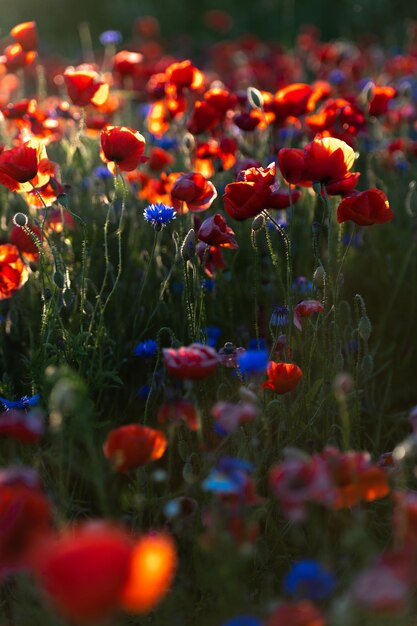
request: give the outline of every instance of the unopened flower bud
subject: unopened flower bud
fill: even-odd
[[[261,214],[255,217],[252,223],[252,231],[257,231],[261,229],[264,225],[264,216]]]
[[[194,229],[190,229],[183,242],[181,246],[181,257],[184,261],[191,260],[195,253],[196,247],[196,237]]]
[[[313,276],[313,280],[314,284],[317,288],[322,289],[325,287],[326,279],[326,272],[324,268],[320,264],[316,269]]]
[[[28,216],[21,212],[19,212],[14,215],[13,220],[13,224],[20,227],[24,227],[27,226],[28,222]]]
[[[367,342],[369,339],[372,331],[372,327],[371,323],[369,319],[366,315],[364,315],[359,319],[358,330],[359,334],[363,341]]]

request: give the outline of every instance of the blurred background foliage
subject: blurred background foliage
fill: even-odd
[[[10,28],[16,23],[36,19],[40,31],[45,52],[55,51],[64,54],[72,54],[78,48],[77,33],[79,24],[88,21],[95,44],[100,32],[109,29],[118,29],[124,34],[125,42],[129,40],[134,22],[139,17],[152,14],[160,21],[162,37],[180,48],[184,48],[184,38],[189,40],[190,44],[204,46],[223,36],[210,30],[205,23],[204,16],[207,11],[218,9],[228,12],[233,18],[233,25],[227,36],[240,36],[249,32],[269,40],[278,40],[286,44],[291,44],[300,25],[307,23],[315,24],[320,30],[324,39],[343,37],[355,37],[362,33],[370,32],[381,37],[385,44],[400,48],[405,36],[407,19],[417,18],[417,4],[402,0],[256,0],[140,0],[49,0],[0,0],[2,19],[1,36],[6,36]]]

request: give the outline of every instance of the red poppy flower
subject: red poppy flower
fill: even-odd
[[[184,212],[183,205],[185,204],[189,211],[196,212],[207,210],[211,205],[217,196],[217,191],[213,184],[205,178],[202,174],[191,172],[182,175],[176,180],[172,188],[171,193],[172,203],[176,211],[180,212]]]
[[[4,49],[4,62],[9,72],[14,72],[29,65],[36,59],[37,55],[36,51],[25,51],[19,43],[15,43],[8,46]]]
[[[204,266],[204,270],[208,277],[211,278],[216,274],[216,270],[224,270],[226,267],[225,260],[220,247],[216,246],[211,246],[200,241],[197,245],[196,248],[197,255]]]
[[[120,604],[122,608],[131,613],[141,614],[149,612],[159,603],[169,590],[176,569],[177,561],[175,544],[169,536],[164,534],[151,534],[140,538],[134,547],[131,556],[128,576],[120,597]]]
[[[219,117],[223,118],[228,110],[233,110],[237,103],[237,99],[236,95],[223,88],[217,87],[213,87],[204,93],[204,99],[210,106],[216,110]]]
[[[44,424],[41,414],[35,411],[29,412],[12,409],[0,415],[0,436],[6,436],[23,443],[33,444],[38,442],[42,437],[44,430]]]
[[[316,138],[313,142],[306,145],[303,151],[296,149],[282,149],[278,156],[278,162],[285,179],[290,183],[305,186],[310,186],[314,183],[325,185],[329,194],[335,195],[349,192],[357,183],[359,174],[350,172],[355,160],[355,154],[353,150],[347,143],[333,137]]]
[[[34,102],[36,107],[36,101],[28,99],[23,99],[18,102],[13,103],[9,103],[4,107],[1,110],[5,118],[10,119],[22,119],[28,112],[30,107],[32,107]]]
[[[186,61],[172,63],[165,71],[167,78],[171,84],[180,90],[186,88],[193,90],[199,89],[204,84],[204,76],[197,68],[193,66],[190,60],[184,60]]]
[[[382,224],[393,220],[394,214],[390,208],[388,200],[385,194],[380,190],[374,188],[361,192],[357,192],[353,195],[343,198],[338,207],[337,214],[337,219],[340,224],[346,221],[351,221],[361,226],[365,226],[377,224]]]
[[[301,370],[297,365],[288,363],[279,363],[271,361],[268,364],[266,372],[269,379],[261,384],[262,388],[267,388],[279,394],[283,394],[291,391],[295,389],[299,383],[303,375]]]
[[[238,249],[238,245],[236,241],[234,232],[226,223],[225,219],[219,214],[210,217],[203,221],[197,233],[197,238],[206,243],[212,245],[217,245],[223,247],[234,249]]]
[[[293,320],[294,324],[298,330],[302,331],[301,319],[304,317],[308,317],[312,314],[317,313],[324,313],[324,308],[322,303],[316,300],[305,300],[298,303],[294,308]]]
[[[229,216],[237,220],[243,220],[254,217],[269,207],[269,202],[272,195],[271,187],[265,179],[258,177],[255,182],[250,181],[229,183],[225,188],[225,192],[223,198],[225,209]]]
[[[390,491],[387,472],[382,468],[372,464],[368,453],[352,451],[342,453],[333,447],[327,447],[320,455],[326,464],[327,470],[335,488],[335,498],[332,506],[337,509],[353,506],[362,500],[368,502],[387,496]]]
[[[386,113],[387,113],[389,104],[392,99],[396,96],[396,92],[395,88],[387,86],[377,87],[379,86],[374,86],[372,90],[372,95],[371,99],[369,103],[369,115],[377,117]]]
[[[174,399],[176,400],[164,402],[159,409],[157,415],[157,420],[162,424],[167,423],[177,423],[181,421],[185,422],[185,423],[190,430],[195,431],[198,429],[198,418],[195,406],[189,401],[181,399]]]
[[[32,139],[27,142],[17,147],[4,151],[0,153],[0,183],[7,187],[10,191],[25,192],[32,190],[35,187],[40,187],[48,183],[50,178],[49,173],[43,171],[43,164],[48,160],[45,147],[43,143],[37,139]]]
[[[11,244],[0,245],[0,300],[9,298],[28,280],[28,272],[25,265],[19,255],[19,251],[17,247]]]
[[[130,424],[112,430],[107,437],[103,447],[104,456],[111,461],[113,467],[116,471],[125,472],[145,464],[151,461],[157,460],[162,457],[165,452],[167,445],[167,441],[163,432],[138,424]]]
[[[174,161],[174,157],[165,150],[157,146],[156,146],[151,149],[149,159],[147,162],[147,166],[150,170],[155,171],[159,171],[168,166]]]
[[[262,113],[257,110],[253,109],[249,112],[245,112],[234,115],[233,119],[233,123],[239,128],[244,131],[249,132],[253,131],[256,128],[261,125],[263,117]]]
[[[26,51],[32,51],[37,49],[38,45],[38,36],[36,27],[36,23],[34,21],[30,21],[16,25],[11,29],[10,34],[21,47]]]
[[[305,601],[292,604],[288,603],[280,605],[275,611],[267,620],[265,626],[326,626],[327,621],[319,610],[309,601]]]
[[[148,159],[143,154],[145,147],[145,138],[137,131],[127,127],[123,127],[107,126],[102,132],[100,137],[101,145],[101,156],[102,160],[109,163],[109,169],[114,173],[117,167],[122,171],[131,171],[137,168],[138,164],[144,162]]]
[[[309,85],[301,83],[293,83],[277,91],[271,104],[272,109],[275,113],[277,118],[280,122],[284,121],[287,117],[298,117],[309,111],[311,111],[313,107],[310,100],[312,95],[314,92],[313,88]]]
[[[283,176],[286,181],[291,184],[300,184],[304,186],[308,186],[308,175],[305,169],[304,153],[303,150],[294,148],[282,148],[278,154],[278,165]]]
[[[67,618],[84,623],[95,623],[107,617],[118,607],[121,594],[128,578],[133,545],[128,533],[107,523],[97,522],[88,522],[73,530],[67,531],[61,535],[52,537],[39,545],[32,558],[32,566],[40,585],[58,611]]]
[[[251,403],[242,403],[236,404],[228,402],[218,402],[212,407],[211,412],[219,429],[226,434],[233,432],[242,424],[254,421],[257,417],[258,411],[257,407]]]
[[[183,346],[178,349],[168,348],[163,349],[164,362],[167,369],[170,374],[178,378],[187,379],[200,379],[205,378],[214,372],[218,364],[219,360],[216,352],[212,347],[196,343],[194,343],[187,347]]]
[[[109,85],[105,81],[101,80],[99,74],[95,71],[91,65],[86,64],[75,67],[68,67],[64,73],[64,79],[70,99],[76,106],[84,107],[90,104],[98,106],[102,105],[107,100],[109,93]]]
[[[274,494],[279,500],[285,516],[293,522],[303,521],[306,517],[308,503],[316,503],[331,506],[335,499],[336,494],[324,460],[319,455],[315,455],[311,458],[305,458],[297,456],[291,456],[271,468],[269,476],[269,483]]]
[[[23,256],[30,261],[36,261],[39,256],[39,250],[33,238],[25,231],[28,229],[40,243],[41,239],[41,232],[40,228],[34,225],[30,226],[26,226],[26,230],[16,225],[12,227],[9,236],[10,242],[17,247]]]
[[[187,124],[187,128],[194,136],[205,132],[213,128],[218,123],[218,115],[216,110],[209,104],[205,101],[197,101],[195,104],[189,120]]]
[[[113,58],[113,66],[115,70],[122,76],[126,76],[131,75],[134,73],[136,67],[142,63],[143,59],[143,55],[137,52],[133,52],[124,50],[120,50]]]
[[[49,503],[46,498],[37,487],[32,488],[18,479],[18,481],[0,485],[0,569],[19,567],[26,559],[31,548],[35,546],[42,536],[51,531],[52,517]]]

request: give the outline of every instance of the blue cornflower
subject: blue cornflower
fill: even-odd
[[[156,230],[160,230],[168,224],[171,220],[175,219],[176,215],[175,210],[171,207],[161,203],[152,204],[145,208],[144,213],[144,217],[147,222],[151,223]]]
[[[22,396],[19,400],[13,401],[8,400],[0,396],[0,403],[4,406],[6,411],[10,409],[26,410],[38,404],[40,399],[40,394],[36,394],[30,397],[28,396]]]
[[[224,456],[217,461],[216,467],[212,469],[207,477],[202,484],[204,490],[224,494],[242,494],[247,483],[248,475],[253,469],[253,465],[245,460],[236,457]]]
[[[99,166],[95,168],[93,172],[96,177],[105,180],[113,177],[112,173],[110,172],[106,166]]]
[[[134,355],[138,357],[145,358],[151,358],[156,355],[157,351],[157,342],[152,339],[148,339],[137,344],[134,349]]]
[[[270,326],[284,327],[288,325],[289,317],[289,312],[288,308],[285,304],[284,306],[274,307],[271,317],[270,322]]]
[[[242,374],[251,375],[265,372],[268,362],[268,352],[265,350],[248,350],[243,353],[237,357],[238,366]]]
[[[207,326],[205,330],[205,333],[207,337],[207,344],[211,347],[216,347],[217,342],[221,334],[221,330],[219,327],[215,326]]]
[[[122,33],[118,31],[114,30],[108,30],[100,34],[99,39],[100,43],[104,46],[109,45],[115,45],[119,44],[122,40]]]
[[[335,69],[330,72],[328,77],[329,81],[332,85],[339,85],[345,82],[347,77],[345,72],[339,69]]]
[[[254,351],[261,350],[266,350],[266,342],[264,338],[253,338],[249,341],[247,349],[250,350],[256,350]]]
[[[155,135],[151,135],[151,139],[153,144],[166,150],[175,149],[178,147],[178,141],[177,139],[165,136],[158,139]]]
[[[312,600],[320,600],[331,594],[335,585],[334,576],[318,562],[314,560],[301,560],[295,563],[287,574],[284,580],[284,590],[287,594]]]
[[[298,292],[301,296],[306,296],[311,294],[313,289],[313,283],[304,276],[298,276],[293,282],[292,287],[294,291]]]

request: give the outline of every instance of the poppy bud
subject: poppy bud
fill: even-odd
[[[264,227],[264,217],[263,215],[259,215],[255,217],[252,223],[252,231],[256,232],[257,231]]]
[[[369,339],[372,331],[372,327],[371,323],[369,319],[366,315],[364,315],[359,319],[358,330],[359,334],[363,341],[368,342]]]
[[[313,276],[313,281],[315,286],[320,289],[323,289],[325,285],[326,279],[326,272],[323,267],[323,266],[319,265],[316,269]]]
[[[196,237],[194,229],[190,229],[185,238],[181,246],[180,253],[182,258],[184,262],[192,259],[195,254],[196,248]]]

